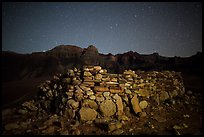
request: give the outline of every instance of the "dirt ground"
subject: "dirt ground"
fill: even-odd
[[[198,101],[201,100],[198,93],[194,95],[186,95],[182,98],[175,98],[175,104],[173,104],[166,102],[154,107],[153,105],[146,110],[147,116],[143,117],[139,117],[136,115],[129,116],[129,120],[125,121],[119,121],[122,123],[122,127],[111,132],[109,131],[108,124],[110,123],[100,123],[90,122],[82,123],[76,120],[72,119],[67,119],[64,117],[57,117],[59,123],[55,122],[51,122],[53,124],[44,124],[46,123],[50,123],[51,119],[52,115],[46,113],[42,114],[31,113],[24,115],[16,113],[15,109],[8,109],[3,111],[3,135],[20,134],[26,134],[30,135],[34,134],[45,134],[49,135],[51,134],[60,135],[64,134],[71,135],[79,134],[80,135],[113,135],[117,134],[124,135],[189,135],[202,135],[202,104]],[[12,130],[5,130],[5,125],[9,123],[18,123],[20,126],[23,122],[27,127],[18,127]]]
[[[7,82],[3,82],[2,85],[2,106],[3,108],[10,107],[14,105],[18,105],[20,103],[24,100],[26,100],[33,97],[37,92],[38,91],[37,86],[46,80],[50,79],[52,77],[39,77],[41,78],[37,78],[22,80]]]

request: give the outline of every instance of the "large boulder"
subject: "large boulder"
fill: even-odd
[[[96,119],[97,113],[94,109],[83,107],[82,107],[79,112],[81,122],[82,121],[92,121]]]
[[[122,98],[117,94],[116,94],[112,97],[115,99],[116,99],[117,113],[118,117],[119,116],[123,114],[123,105]]]
[[[115,103],[111,100],[106,100],[100,104],[100,108],[99,106],[101,112],[103,116],[107,116],[108,117],[114,115],[116,111],[116,107]]]
[[[137,96],[138,95],[134,95],[134,96],[131,100],[132,107],[134,111],[136,114],[140,112],[142,112],[141,107],[140,109],[139,102]]]

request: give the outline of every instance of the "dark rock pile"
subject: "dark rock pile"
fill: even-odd
[[[79,119],[83,121],[95,120],[96,118],[111,117],[117,118],[123,115],[126,115],[130,113],[131,109],[136,113],[145,112],[145,108],[147,107],[150,100],[155,101],[158,105],[162,102],[166,100],[171,100],[172,98],[183,94],[185,90],[184,89],[183,82],[180,73],[167,71],[159,72],[154,71],[150,72],[137,71],[137,72],[130,70],[126,71],[122,74],[111,74],[107,73],[107,70],[103,69],[99,66],[88,66],[80,70],[74,68],[74,70],[70,69],[67,74],[54,76],[54,79],[51,81],[47,81],[40,86],[39,99],[40,97],[40,104],[42,108],[53,113],[59,114],[61,115],[68,114],[70,117]]]
[[[184,91],[183,82],[180,73],[167,71],[159,72],[154,71],[150,72],[146,72],[140,71],[136,72],[131,70],[126,71],[122,74],[111,74],[107,73],[107,70],[103,69],[99,66],[88,66],[83,68],[83,70],[79,70],[76,68],[68,70],[67,74],[54,76],[54,79],[51,81],[47,81],[40,86],[39,98],[40,106],[43,109],[52,113],[63,115],[66,115],[72,118],[78,119],[82,121],[93,121],[97,118],[102,119],[100,118],[108,117],[120,119],[122,115],[127,115],[131,114],[131,109],[136,114],[144,112],[147,107],[150,100],[155,101],[158,105],[162,102],[166,100],[171,100],[172,98],[183,94],[185,90]]]
[[[129,119],[134,117],[141,118],[147,116],[146,110],[153,105],[158,106],[164,102],[170,102],[174,105],[174,98],[183,95],[185,91],[180,73],[172,71],[161,71],[163,72],[152,71],[148,72],[127,70],[123,72],[123,74],[109,74],[106,69],[103,69],[99,66],[86,66],[81,69],[69,69],[66,74],[56,74],[51,81],[47,81],[40,85],[38,95],[34,100],[28,101],[23,103],[20,109],[18,109],[18,113],[22,114],[26,114],[34,111],[37,115],[45,113],[50,116],[50,120],[46,121],[46,127],[37,127],[41,129],[41,133],[54,134],[55,130],[48,126],[50,121],[53,122],[53,116],[56,125],[57,123],[62,129],[64,124],[62,119],[73,119],[79,123],[83,123],[106,124],[110,133],[115,134],[122,134],[123,130],[120,129],[124,126],[125,121],[129,121]],[[5,128],[9,130],[10,126],[14,127],[17,125],[7,125]],[[74,129],[74,134],[80,134],[80,131]],[[59,134],[67,134],[62,132]]]

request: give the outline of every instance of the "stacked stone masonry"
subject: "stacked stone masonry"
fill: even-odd
[[[183,83],[182,78],[179,72],[161,71],[163,72],[151,71],[147,72],[141,71],[137,71],[127,70],[122,73],[124,74],[112,74],[108,73],[106,69],[103,69],[99,66],[84,66],[83,69],[69,69],[66,74],[61,74],[55,75],[51,81],[47,81],[39,86],[38,103],[39,107],[46,111],[78,120],[82,122],[92,121],[99,122],[104,119],[127,120],[129,116],[136,115],[145,116],[145,109],[150,106],[150,102],[154,102],[158,105],[166,100],[170,100],[175,97],[184,94],[184,87]],[[28,109],[36,109],[35,107],[31,107]],[[23,106],[29,106],[28,103]]]

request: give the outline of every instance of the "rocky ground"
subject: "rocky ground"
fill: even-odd
[[[141,135],[145,134],[152,135],[181,135],[185,134],[202,135],[202,95],[192,91],[185,91],[183,84],[182,78],[179,73],[166,71],[162,72],[145,72],[139,71],[135,72],[130,70],[126,71],[122,74],[110,74],[99,66],[93,66],[89,67],[86,67],[82,70],[76,69],[68,70],[67,74],[54,76],[53,80],[45,82],[39,86],[39,91],[35,98],[31,100],[28,100],[16,107],[4,109],[2,112],[2,125],[3,135],[22,134],[33,135],[53,135]]]

